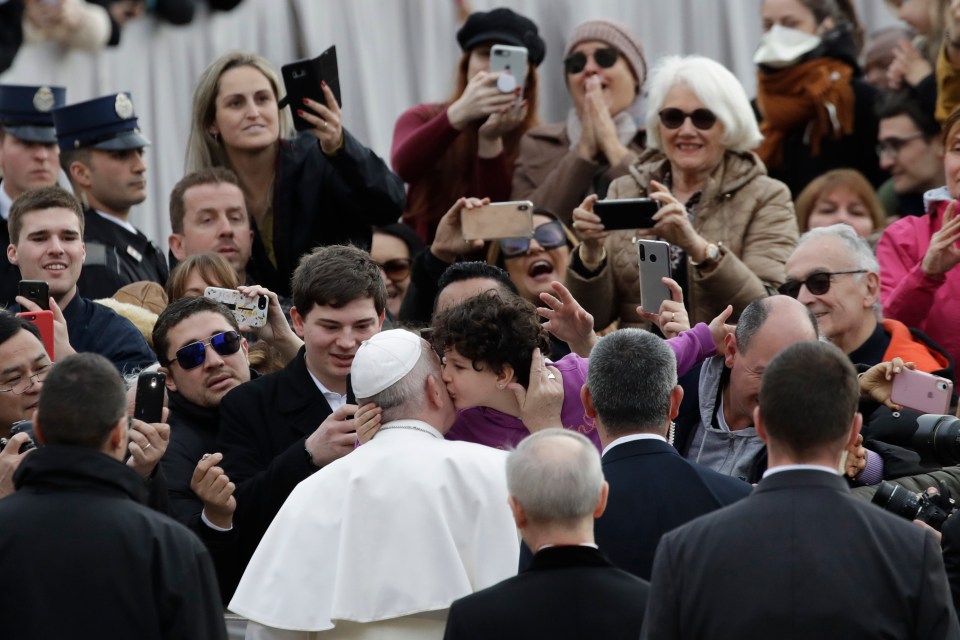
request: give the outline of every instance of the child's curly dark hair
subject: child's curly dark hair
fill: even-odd
[[[497,291],[489,291],[466,300],[459,305],[440,312],[434,319],[431,340],[434,349],[442,353],[453,347],[461,355],[472,360],[474,368],[479,371],[482,364],[499,374],[508,363],[514,370],[518,383],[527,388],[533,348],[539,348],[545,357],[549,354],[550,342],[546,330],[542,327],[534,306],[519,296]]]

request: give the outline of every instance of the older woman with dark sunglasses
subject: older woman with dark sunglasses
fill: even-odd
[[[542,125],[529,130],[522,138],[513,176],[512,199],[527,199],[558,214],[561,220],[569,225],[573,209],[590,193],[605,195],[609,184],[618,177],[624,176],[643,148],[643,134],[639,126],[639,101],[647,70],[642,47],[638,39],[623,25],[604,20],[592,20],[575,27],[567,45],[564,63],[565,82],[573,104],[566,121]]]
[[[652,229],[607,232],[592,208],[597,196],[589,196],[574,212],[574,229],[583,241],[572,258],[565,283],[601,328],[618,318],[623,326],[644,326],[635,306],[641,304],[637,255],[634,238],[659,238],[670,243],[672,275],[682,288],[691,325],[709,321],[731,303],[735,318],[752,300],[772,294],[784,279],[784,264],[797,240],[797,226],[790,194],[785,185],[768,177],[763,163],[750,151],[761,138],[746,95],[737,78],[719,63],[701,56],[663,58],[652,75],[646,124],[650,148],[630,167],[630,174],[611,184],[608,199],[648,197],[661,203]]]

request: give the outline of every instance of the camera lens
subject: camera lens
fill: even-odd
[[[518,210],[520,211],[524,211],[528,210],[528,206],[526,204],[522,204],[518,206]]]
[[[945,382],[938,382],[937,385],[937,389],[940,391],[944,391],[948,388]]]
[[[265,309],[267,306],[267,300],[266,296],[260,296],[258,300],[258,305],[259,309]]]
[[[945,467],[960,464],[960,420],[950,415],[924,414],[918,417],[917,422],[918,426],[912,438],[911,447],[925,457],[930,456]]]
[[[641,261],[645,261],[646,258],[645,253],[645,246],[642,244],[638,244],[639,258]]]
[[[655,262],[657,261],[657,257],[656,254],[651,254],[650,259],[651,262]]]
[[[882,481],[872,499],[873,503],[890,512],[911,520],[915,519],[919,511],[919,505],[917,497],[912,493],[903,487],[889,482]]]

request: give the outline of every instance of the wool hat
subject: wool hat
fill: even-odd
[[[599,19],[585,22],[577,26],[573,31],[570,37],[566,48],[565,57],[569,55],[576,45],[582,42],[594,40],[605,42],[618,49],[630,66],[640,86],[644,84],[647,74],[647,66],[641,43],[630,31],[625,25],[607,20]]]
[[[528,50],[528,62],[538,67],[545,57],[546,47],[544,40],[539,36],[536,24],[529,19],[507,8],[497,8],[487,12],[476,12],[471,14],[457,33],[457,40],[464,52],[468,52],[475,47],[484,43],[500,43],[524,47]]]
[[[409,373],[420,359],[422,352],[422,339],[416,334],[401,328],[378,333],[361,344],[354,357],[351,367],[351,382],[356,398],[370,398],[393,385]]]

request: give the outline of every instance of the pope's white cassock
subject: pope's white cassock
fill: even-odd
[[[518,534],[508,505],[505,472],[506,452],[476,444],[446,441],[432,426],[414,419],[385,423],[373,440],[315,473],[296,487],[270,526],[242,578],[229,609],[251,620],[247,639],[442,638],[447,610],[454,600],[516,574],[519,550]]]

